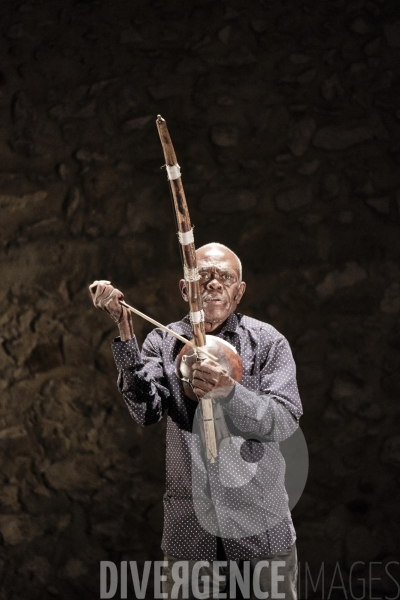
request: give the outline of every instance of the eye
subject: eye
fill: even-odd
[[[209,273],[206,271],[200,271],[199,274],[201,279],[208,279],[209,277]]]
[[[221,277],[225,280],[231,280],[232,278],[232,274],[228,273],[223,273]]]

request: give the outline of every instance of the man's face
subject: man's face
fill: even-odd
[[[201,278],[199,282],[205,316],[205,328],[207,333],[214,332],[219,329],[230,314],[234,312],[242,297],[245,290],[245,283],[240,281],[239,265],[235,256],[228,250],[211,244],[198,250],[196,254],[198,270]],[[187,292],[185,282],[181,279],[181,289],[183,297],[187,300]]]

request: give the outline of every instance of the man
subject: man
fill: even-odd
[[[297,560],[295,542],[296,538],[284,488],[284,462],[279,450],[279,441],[286,439],[296,430],[302,410],[295,377],[295,367],[288,341],[271,326],[235,312],[245,292],[240,259],[222,244],[211,243],[196,251],[207,334],[216,335],[234,346],[242,358],[244,371],[241,383],[235,382],[219,364],[209,359],[196,362],[193,368],[193,387],[199,400],[207,393],[217,398],[215,408],[222,410],[232,437],[226,447],[220,446],[219,465],[201,465],[195,452],[197,435],[193,430],[198,404],[185,396],[175,370],[175,361],[183,344],[158,328],[147,336],[140,353],[135,339],[130,314],[120,303],[124,295],[107,281],[95,281],[90,287],[95,306],[108,312],[118,325],[121,335],[111,345],[119,373],[118,384],[131,415],[141,426],[159,422],[167,408],[167,489],[164,498],[164,528],[162,546],[168,564],[163,588],[168,597],[210,597],[192,576],[195,571],[197,579],[207,574],[212,578],[213,561],[222,560],[231,566],[236,564],[259,576],[250,598],[266,598],[281,593],[285,600],[296,600]],[[188,339],[193,338],[189,317],[168,326]],[[187,561],[186,588],[173,588],[183,559]],[[181,279],[180,287],[183,299],[188,300],[186,282]],[[215,589],[223,589],[224,582],[214,574]],[[206,565],[200,571],[196,566],[199,560],[210,563],[209,572]],[[274,563],[279,564],[279,578],[272,568]]]

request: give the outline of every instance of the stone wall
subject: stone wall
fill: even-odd
[[[385,563],[398,559],[400,435],[398,431],[400,368],[399,210],[400,206],[400,9],[396,0],[197,0],[193,2],[129,0],[3,0],[0,9],[1,28],[0,121],[1,345],[0,462],[1,600],[95,599],[99,597],[99,560],[161,560],[162,497],[164,482],[164,423],[141,430],[130,418],[115,385],[116,371],[108,344],[116,333],[113,323],[91,305],[87,287],[96,278],[107,278],[125,292],[126,300],[165,323],[180,319],[186,309],[177,289],[181,266],[155,117],[159,112],[167,119],[182,170],[198,246],[211,240],[225,243],[242,257],[248,290],[241,308],[245,314],[270,322],[289,339],[298,367],[298,379],[305,412],[302,422],[310,453],[310,474],[305,493],[293,513],[300,559],[316,577],[323,560],[326,567],[326,595],[337,562],[346,585],[353,561],[376,561],[374,590],[393,594],[393,581],[385,573]],[[134,320],[139,340],[150,330],[145,323]],[[368,568],[358,564],[357,577],[364,577]],[[354,594],[361,596],[360,583],[353,583]]]

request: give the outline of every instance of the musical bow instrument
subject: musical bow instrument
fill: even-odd
[[[166,168],[172,196],[183,265],[184,277],[187,286],[189,305],[189,315],[193,331],[193,340],[185,345],[179,354],[177,361],[176,371],[182,382],[185,393],[188,397],[197,400],[192,387],[192,363],[205,358],[210,351],[219,363],[227,370],[231,377],[237,381],[241,380],[243,368],[241,359],[234,347],[223,339],[210,335],[206,335],[204,315],[199,281],[200,277],[197,266],[193,231],[181,177],[181,172],[167,127],[166,121],[158,114],[156,122],[163,150]],[[201,400],[207,459],[214,463],[218,453],[214,422],[213,398],[205,396]]]

